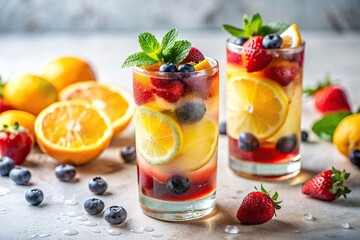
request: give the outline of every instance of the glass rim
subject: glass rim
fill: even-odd
[[[294,47],[283,48],[273,49],[261,49],[261,51],[272,53],[278,52],[279,53],[283,53],[291,51],[292,52],[300,52],[304,50],[306,41],[302,41],[302,44],[298,46]],[[226,43],[228,48],[229,47],[234,48],[239,50],[243,49],[256,50],[260,50],[258,49],[250,48],[241,46],[236,44],[231,41],[237,37],[231,37],[227,38]]]
[[[140,67],[135,66],[131,68],[134,72],[145,75],[150,75],[165,76],[163,77],[169,76],[169,73],[172,75],[170,76],[182,75],[184,72],[168,72],[152,71],[146,70]],[[208,59],[212,64],[211,68],[204,69],[199,71],[189,72],[187,73],[192,74],[201,74],[201,73],[205,74],[219,68],[219,62],[215,59],[210,57],[206,57],[205,55],[205,59]]]

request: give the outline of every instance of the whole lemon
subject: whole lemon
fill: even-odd
[[[18,121],[19,125],[29,130],[30,133],[35,137],[34,125],[36,117],[32,114],[24,111],[16,110],[9,110],[0,114],[0,126],[6,125],[11,126],[13,126]]]
[[[41,74],[41,75],[51,83],[52,83],[59,93],[63,89],[70,84],[83,81],[96,80],[95,75],[90,65],[86,61],[79,58],[73,57],[62,57],[53,60],[46,64]]]
[[[336,128],[333,137],[333,142],[337,148],[341,153],[347,157],[349,157],[351,151],[355,149],[360,149],[360,114],[354,114],[349,116],[348,116],[341,120],[341,121]]]
[[[22,110],[30,113],[34,115],[37,115],[46,107],[57,100],[57,92],[54,86],[42,77],[36,75],[28,74],[23,74],[25,75],[20,75],[9,80],[5,85],[3,89],[3,94],[4,100],[18,110]]]

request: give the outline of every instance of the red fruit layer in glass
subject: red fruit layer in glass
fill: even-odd
[[[229,146],[230,156],[236,159],[255,162],[268,163],[283,163],[288,162],[295,158],[299,153],[299,143],[296,147],[291,153],[285,154],[281,153],[276,149],[275,144],[266,144],[266,148],[262,143],[256,150],[251,152],[247,152],[238,147],[238,140],[230,137],[228,137],[229,141]]]
[[[202,182],[198,182],[195,184],[191,183],[191,178],[190,181],[190,186],[189,190],[182,194],[177,194],[173,193],[166,187],[166,183],[159,182],[151,176],[149,175],[138,166],[138,181],[139,187],[143,194],[149,197],[169,201],[190,201],[200,199],[205,197],[209,195],[215,191],[216,185],[216,171],[211,175],[205,179],[202,179]]]

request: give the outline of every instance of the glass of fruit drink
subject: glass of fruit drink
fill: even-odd
[[[177,29],[173,29],[165,35],[160,44],[151,33],[140,33],[139,40],[142,52],[129,56],[122,67],[133,66],[133,81],[134,99],[136,104],[135,123],[139,196],[139,200],[144,213],[154,218],[171,221],[180,221],[198,218],[211,213],[215,206],[215,197],[217,164],[219,75],[218,63],[215,59],[204,57],[199,50],[191,46],[191,43],[185,40],[176,40],[178,34]]]
[[[297,26],[279,23],[263,26],[260,14],[256,14],[250,19],[244,18],[244,30],[228,25],[223,25],[233,36],[228,39],[226,44],[227,48],[227,133],[229,141],[229,163],[232,170],[241,176],[258,179],[285,179],[297,175],[300,170],[300,127],[302,103],[302,79],[304,52],[304,44],[301,39]]]

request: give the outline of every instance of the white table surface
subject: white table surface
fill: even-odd
[[[254,185],[259,186],[261,182],[241,178],[234,175],[227,165],[228,154],[227,149],[228,145],[226,137],[221,136],[219,143],[219,161],[217,199],[217,208],[211,216],[195,221],[180,223],[163,222],[145,216],[140,209],[137,199],[136,166],[123,163],[119,155],[120,147],[134,143],[134,131],[132,124],[125,132],[115,138],[110,146],[97,160],[78,168],[77,183],[63,183],[57,180],[54,174],[54,169],[57,164],[54,160],[35,149],[23,165],[30,169],[33,175],[30,186],[18,186],[12,183],[9,178],[0,177],[0,239],[28,239],[35,236],[46,239],[234,239],[360,239],[360,170],[339,154],[331,144],[319,140],[311,134],[312,144],[302,144],[302,170],[299,176],[291,180],[283,182],[265,182],[265,187],[279,192],[283,207],[272,220],[265,224],[253,226],[240,225],[235,218],[237,209],[245,195],[252,190]],[[50,59],[63,55],[72,55],[84,57],[90,61],[96,71],[99,81],[115,83],[131,90],[132,78],[131,69],[121,69],[121,65],[127,55],[138,50],[137,41],[137,33],[119,34],[87,34],[69,35],[60,33],[56,34],[6,35],[3,32],[0,36],[0,74],[6,79],[21,73],[39,73],[44,64]],[[360,106],[360,34],[337,34],[326,32],[304,32],[303,37],[306,41],[306,50],[304,80],[304,86],[312,85],[327,73],[331,73],[347,90],[354,109]],[[353,191],[346,200],[342,199],[329,203],[309,198],[301,193],[301,184],[315,174],[332,166],[352,172],[348,184]],[[88,216],[83,209],[83,201],[94,196],[88,190],[87,181],[94,176],[103,176],[109,184],[108,194],[101,197],[107,206],[120,205],[128,210],[128,218],[126,223],[118,227],[110,227],[101,217]],[[225,120],[224,90],[225,76],[225,39],[227,35],[222,32],[187,32],[180,35],[181,38],[188,39],[207,55],[219,59],[221,66],[221,104],[220,119]],[[23,192],[32,187],[42,188],[46,197],[39,207],[30,206],[25,200]],[[304,99],[302,123],[303,129],[309,129],[311,125],[319,116],[314,113],[311,100]],[[68,212],[81,213],[98,226],[88,227],[75,217],[65,216]],[[236,225],[241,229],[239,234],[224,233],[225,225]],[[138,234],[131,232],[130,229],[138,230],[142,227],[153,227],[155,232]],[[118,236],[111,236],[105,231],[111,228],[118,228],[122,233]],[[65,236],[62,231],[75,228],[79,233],[73,236]],[[315,221],[305,221],[302,216],[309,212],[315,217]],[[65,204],[70,198],[79,203],[73,206]],[[351,229],[341,229],[341,223],[350,223]],[[161,238],[155,238],[151,234],[162,234]],[[101,230],[96,234],[93,229]],[[9,189],[10,193],[3,195]]]

